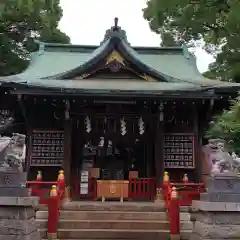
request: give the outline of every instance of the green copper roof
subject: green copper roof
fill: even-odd
[[[30,65],[23,73],[7,77],[2,77],[0,81],[5,82],[9,82],[20,83],[32,86],[51,87],[68,89],[89,89],[96,90],[107,89],[111,90],[118,89],[135,91],[134,89],[140,91],[148,90],[151,91],[155,89],[159,91],[177,90],[182,91],[189,91],[203,89],[220,88],[229,88],[238,90],[240,85],[213,80],[208,79],[202,76],[198,70],[196,64],[196,58],[183,47],[170,47],[166,48],[142,47],[131,47],[126,38],[126,34],[119,26],[115,26],[106,32],[103,42],[98,46],[89,46],[65,44],[56,44],[39,42],[39,51],[32,54]],[[126,82],[121,80],[111,79],[108,80],[104,79],[95,80],[90,79],[80,80],[62,79],[62,76],[72,72],[81,71],[86,67],[91,65],[100,59],[100,57],[107,54],[115,48],[122,52],[132,63],[139,66],[147,71],[163,80],[153,83],[137,80],[133,80]]]
[[[101,90],[115,90],[132,91],[136,90],[137,91],[170,91],[178,89],[180,91],[189,90],[191,91],[199,89],[202,87],[187,83],[170,83],[162,82],[160,85],[159,82],[152,82],[142,81],[141,79],[133,81],[124,80],[120,79],[121,80],[111,79],[95,79],[87,80],[89,79],[84,79],[79,81],[73,80],[49,80],[48,86],[52,88],[60,88],[64,89],[69,88],[74,89],[78,89]],[[44,87],[46,83],[40,79],[36,79],[25,82],[30,86],[35,86]]]
[[[67,46],[57,47],[51,44],[50,45],[46,44],[44,51],[36,52],[32,54],[32,59],[28,68],[22,73],[15,76],[21,79],[32,78],[44,78],[63,73],[80,66],[100,52],[103,45],[99,48],[88,47],[71,45]],[[129,51],[134,51],[134,55],[141,61],[150,67],[164,74],[169,76],[169,80],[174,79],[199,83],[212,81],[203,77],[197,69],[195,59],[191,54],[189,58],[185,57],[184,52],[182,48],[132,48],[128,47]],[[213,84],[216,84],[215,80]],[[74,51],[70,50],[74,49]]]

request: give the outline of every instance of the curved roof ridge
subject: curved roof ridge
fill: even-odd
[[[81,71],[81,69],[83,69],[93,61],[102,53],[103,53],[106,47],[110,42],[110,40],[107,40],[98,48],[93,51],[85,63],[84,63],[77,67],[71,69],[67,71],[65,71],[61,73],[45,77],[42,79],[49,79],[53,78],[55,79],[64,77],[64,75],[65,75],[72,72]]]
[[[79,48],[80,50],[84,48],[87,48],[94,51],[102,45],[97,45],[79,44],[72,44],[52,43],[35,40],[36,43],[40,46],[41,44],[45,46],[44,47],[45,51],[49,50],[52,48],[63,48],[63,49],[67,48],[71,49],[75,49]],[[183,47],[181,46],[163,46],[165,47],[157,46],[133,46],[131,45],[132,48],[136,51],[142,51],[146,52],[150,50],[155,51],[177,51],[181,52],[183,51]]]
[[[83,69],[88,66],[92,66],[94,61],[98,59],[99,60],[107,56],[107,54],[111,51],[115,49],[120,51],[121,55],[124,51],[126,52],[123,57],[127,57],[125,58],[131,57],[131,58],[136,60],[138,64],[142,65],[142,67],[144,67],[149,70],[152,74],[153,75],[158,78],[162,78],[166,81],[170,80],[170,76],[168,76],[159,72],[158,72],[146,63],[142,61],[139,57],[136,57],[138,54],[135,50],[131,48],[129,44],[125,41],[125,38],[121,38],[120,39],[118,35],[113,35],[113,36],[101,44],[99,48],[95,50],[89,59],[83,64],[66,72],[63,72],[59,74],[46,77],[46,78],[43,79],[55,78],[53,79],[60,78],[66,78],[70,76],[65,76],[72,73],[73,74],[78,71],[80,72],[85,70]],[[101,56],[99,55],[104,54]],[[123,46],[123,48],[120,47]]]
[[[162,72],[158,72],[158,74],[168,79],[169,81],[174,82],[178,81],[179,82],[183,82],[193,84],[197,86],[203,86],[203,84],[193,81],[181,79],[169,76],[169,75]],[[134,56],[138,58],[139,61],[144,62],[144,64],[149,65],[142,60],[137,52],[129,46],[127,45],[123,42],[123,44],[124,44],[127,49],[128,47],[128,51],[133,53]],[[189,57],[185,60],[191,61],[190,56],[190,51],[189,53]],[[199,74],[204,78],[198,70],[196,64],[195,67]],[[150,68],[154,71],[155,71],[157,70],[153,69],[150,65],[149,68]],[[214,81],[216,80],[211,80],[211,82]],[[184,49],[182,48],[181,48],[182,50]]]

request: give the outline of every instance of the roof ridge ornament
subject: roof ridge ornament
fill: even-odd
[[[113,31],[118,31],[118,27],[119,29],[118,24],[118,18],[116,16],[114,19],[114,27]]]
[[[101,45],[105,42],[114,37],[116,37],[120,38],[120,39],[125,41],[129,46],[130,44],[127,40],[127,38],[126,31],[121,29],[121,27],[119,27],[118,22],[119,19],[116,16],[114,19],[114,24],[110,29],[106,30],[105,35],[103,41],[99,44]]]

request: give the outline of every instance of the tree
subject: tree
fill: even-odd
[[[216,56],[216,62],[210,65],[211,74],[207,73],[207,75],[224,80],[231,81],[239,81],[240,75],[240,1],[238,0],[148,0],[147,7],[143,10],[145,19],[149,21],[150,28],[154,31],[162,36],[167,33],[172,35],[172,39],[176,42],[187,43],[187,44],[197,40],[204,40],[204,48],[209,52]],[[163,37],[163,46],[165,41]]]
[[[37,45],[34,41],[34,39],[38,39],[42,41],[50,42],[69,43],[70,40],[68,36],[60,31],[57,27],[62,15],[62,10],[59,4],[59,0],[8,0],[0,2],[0,75],[7,75],[19,73],[27,67],[29,59],[29,53],[37,49]]]
[[[224,110],[221,114],[217,116],[211,124],[206,134],[207,138],[221,138],[226,140],[230,146],[235,152],[240,153],[240,97],[235,98],[237,99],[231,102],[231,105],[229,110]]]
[[[215,78],[226,81],[231,81],[240,83],[240,31],[239,33],[239,37],[235,37],[235,39],[236,43],[234,47],[230,46],[228,43],[223,46],[222,47],[221,49],[222,51],[216,55],[216,61],[209,66],[209,71],[212,75],[213,78]]]
[[[162,39],[161,46],[164,47],[179,46],[181,46],[181,42],[174,38],[174,36],[170,33],[172,32],[165,32],[161,34],[161,41]]]

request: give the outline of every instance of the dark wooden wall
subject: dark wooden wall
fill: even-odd
[[[100,102],[95,99],[86,99],[78,97],[70,99],[71,104],[70,111],[71,120],[66,122],[64,116],[64,101],[63,97],[46,97],[28,97],[23,99],[28,123],[28,131],[35,129],[64,130],[67,137],[66,143],[69,147],[66,149],[71,149],[65,156],[64,168],[68,177],[79,164],[74,160],[78,148],[83,145],[86,139],[99,139],[102,130],[100,124],[98,127],[98,132],[94,131],[87,135],[84,129],[84,116],[88,115],[95,119],[100,119],[106,116],[110,119],[117,119],[115,127],[113,127],[108,136],[131,143],[136,136],[137,132],[137,121],[138,117],[142,116],[145,122],[145,134],[138,137],[147,143],[147,152],[148,164],[146,165],[147,177],[157,177],[161,183],[164,170],[169,171],[171,178],[176,181],[180,181],[184,173],[188,173],[189,179],[195,181],[200,180],[201,162],[200,155],[201,141],[203,129],[201,128],[205,109],[200,101],[192,101],[172,100],[164,101],[164,121],[161,122],[159,118],[158,104],[153,100],[146,101],[139,99],[134,99],[130,101],[119,99],[119,103],[111,103],[112,98],[102,99],[98,99]],[[196,137],[195,148],[195,157],[196,169],[164,169],[163,161],[164,133],[185,133],[192,134]],[[45,175],[47,179],[57,175],[59,169],[43,168],[37,168],[35,167],[30,170],[30,178],[34,179],[38,170],[46,171]],[[119,119],[122,115],[126,118],[128,134],[123,138],[120,133]],[[132,121],[136,122],[134,129],[132,129]],[[96,127],[94,122],[92,128]]]

